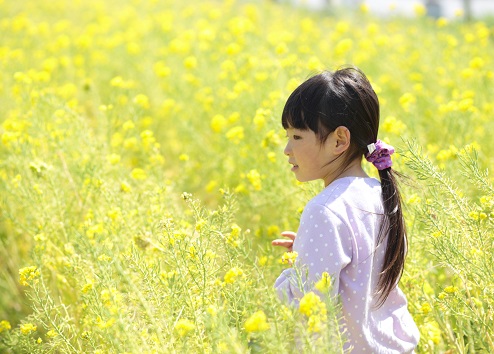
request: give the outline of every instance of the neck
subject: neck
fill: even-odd
[[[361,163],[361,159],[356,159],[350,163],[347,167],[341,170],[339,168],[335,171],[330,172],[323,178],[325,186],[327,186],[331,183],[337,179],[345,177],[362,177],[364,178],[369,177],[363,169]]]

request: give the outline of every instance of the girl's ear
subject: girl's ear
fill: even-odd
[[[340,154],[344,152],[349,148],[351,139],[351,135],[350,132],[348,128],[344,126],[340,126],[336,128],[334,132],[334,136],[336,141],[335,149],[335,153]]]

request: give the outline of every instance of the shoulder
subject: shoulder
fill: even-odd
[[[347,208],[355,207],[359,208],[363,206],[369,207],[373,210],[378,206],[382,204],[381,195],[381,184],[377,179],[373,178],[345,177],[334,181],[310,201],[307,206],[315,204],[323,205],[337,214],[344,213]]]
[[[351,230],[346,220],[345,213],[337,208],[333,204],[322,203],[316,199],[312,199],[305,207],[300,220],[300,225],[311,228],[317,228],[321,227],[325,229],[331,229],[345,232]]]

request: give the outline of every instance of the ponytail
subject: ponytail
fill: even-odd
[[[406,228],[401,203],[401,197],[398,188],[395,173],[390,167],[379,171],[380,181],[381,179],[382,198],[384,210],[384,214],[379,234],[377,245],[381,244],[385,240],[387,240],[383,266],[380,275],[377,286],[376,293],[378,297],[378,307],[381,307],[391,292],[399,282],[403,272],[407,247],[407,242],[405,234]]]

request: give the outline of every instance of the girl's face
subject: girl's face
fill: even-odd
[[[334,160],[338,154],[333,150],[337,143],[333,133],[330,134],[325,142],[321,145],[319,139],[311,129],[303,130],[292,128],[286,129],[288,141],[283,153],[288,156],[288,162],[293,165],[292,169],[298,181],[303,182],[320,179],[323,179],[327,186],[330,181],[330,177],[335,170],[335,164],[330,162]]]

